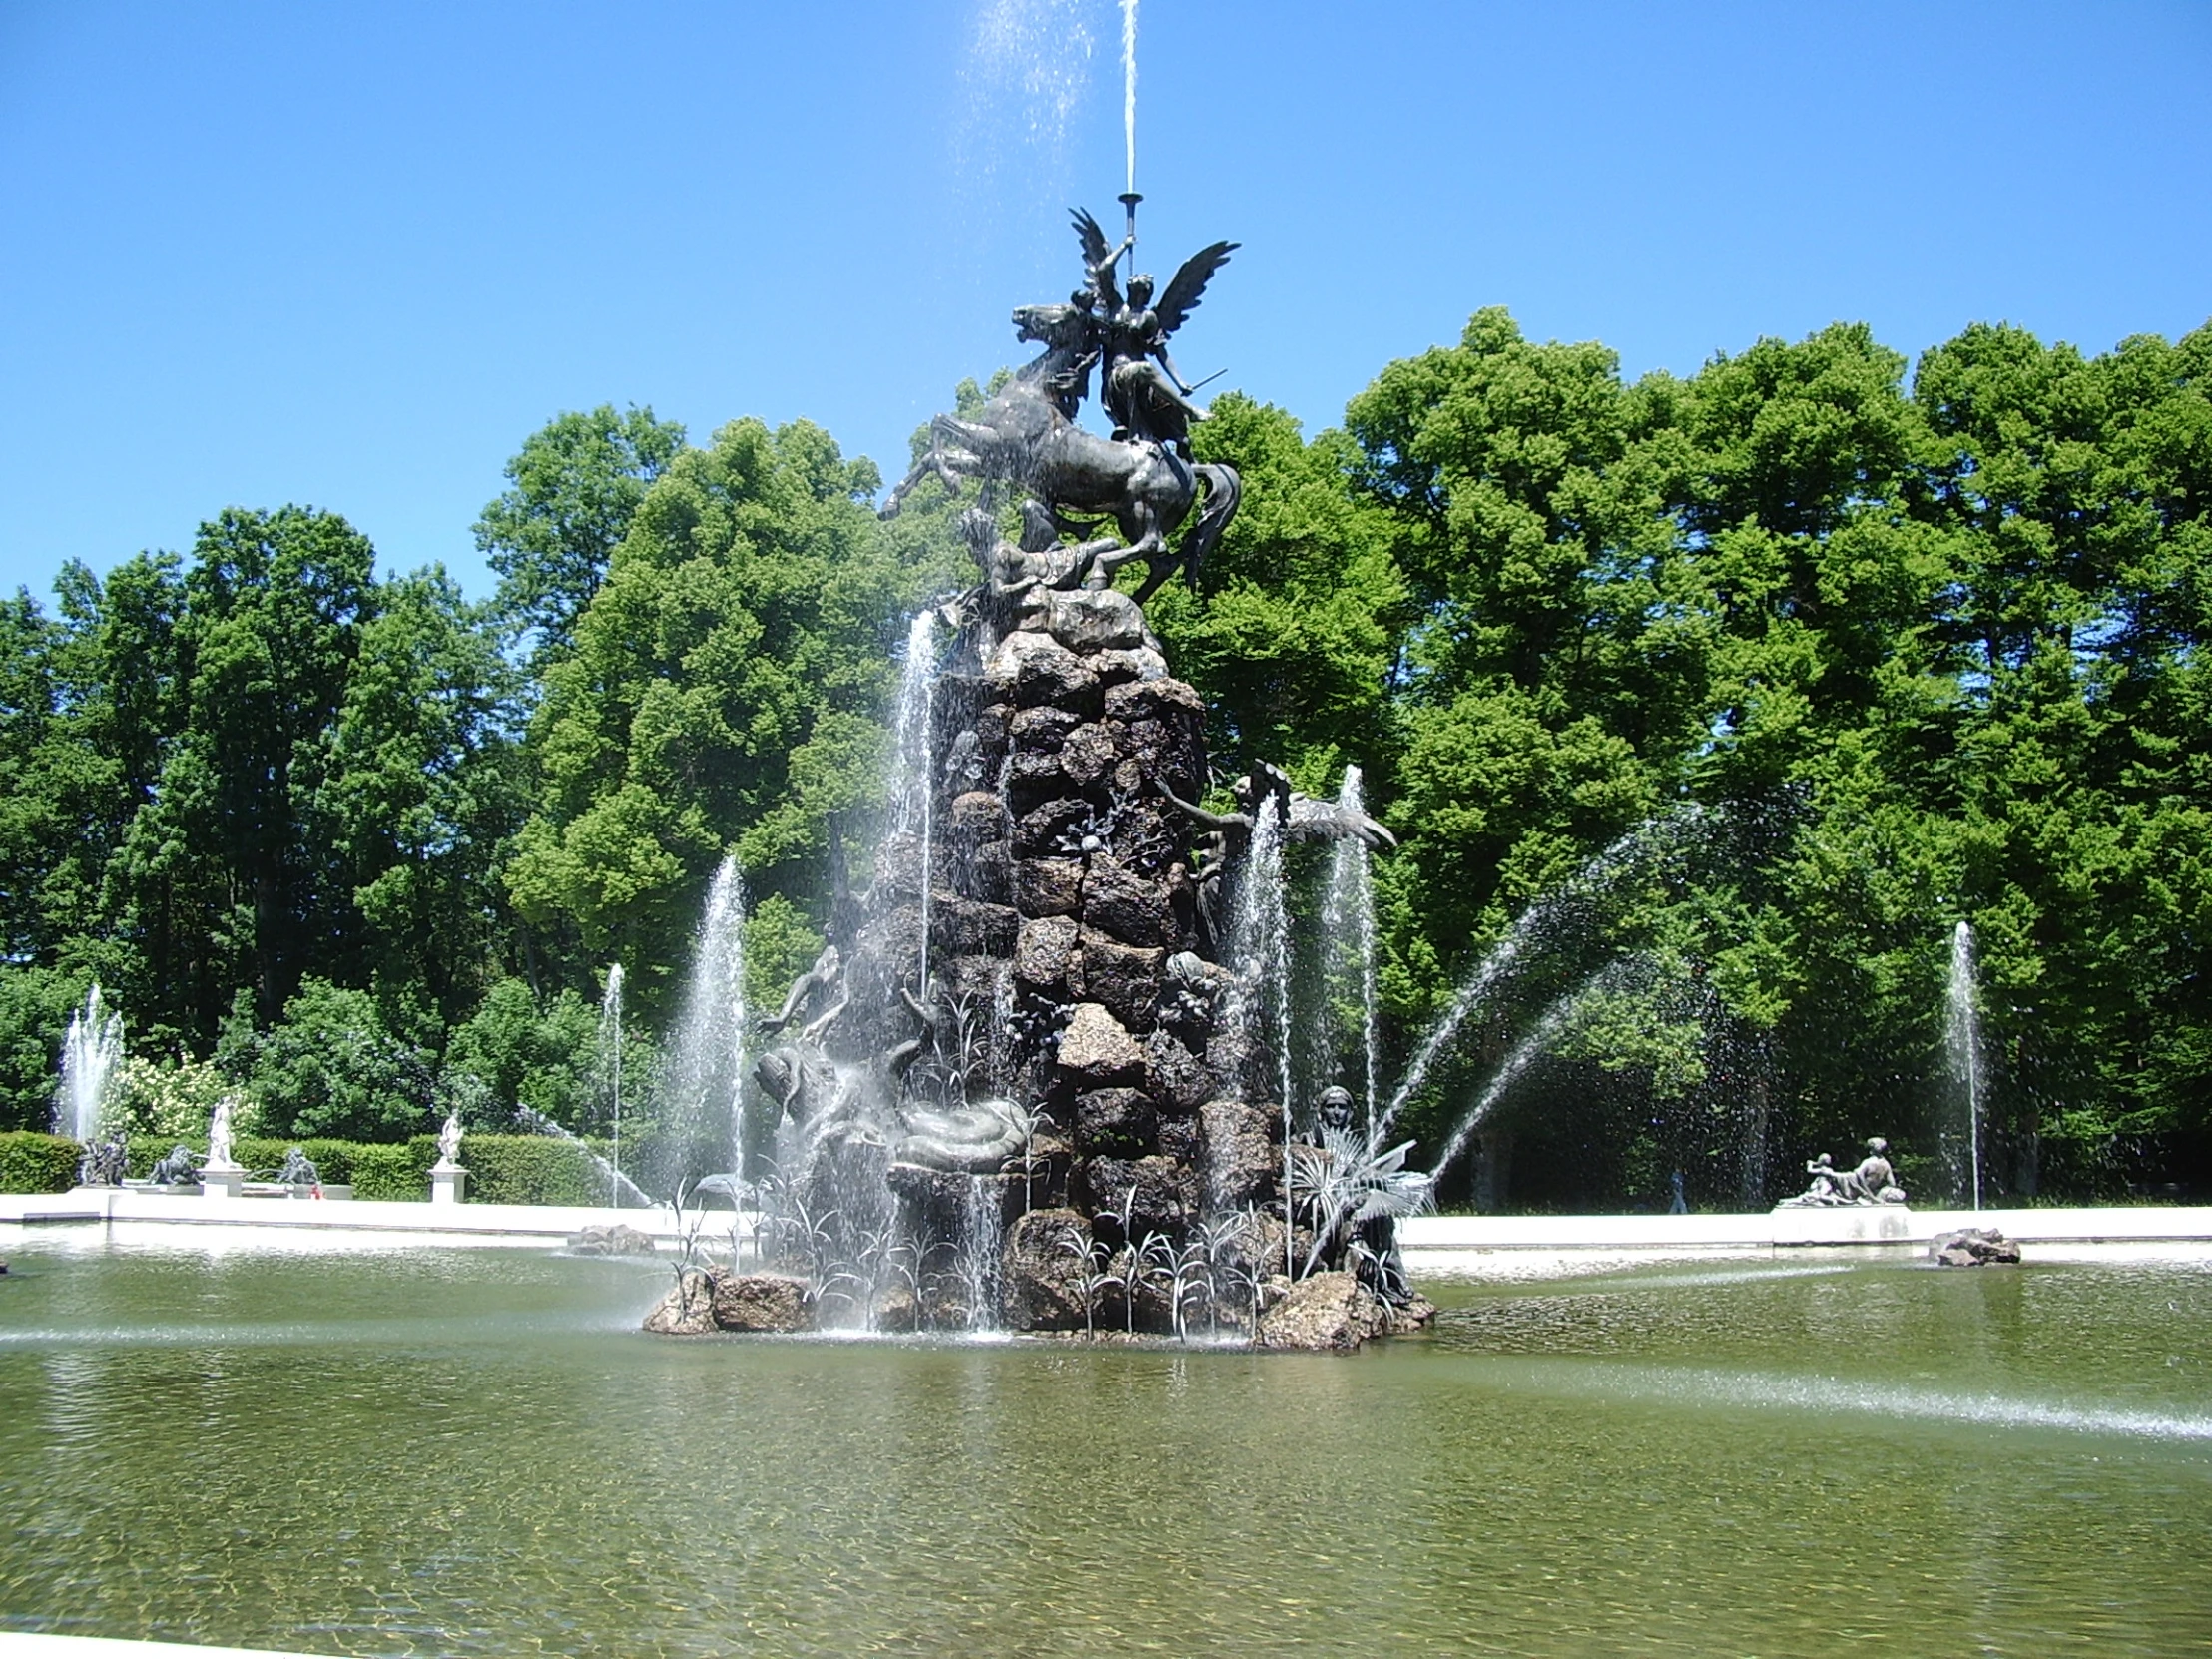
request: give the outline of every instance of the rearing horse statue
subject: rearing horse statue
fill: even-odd
[[[934,475],[955,495],[962,477],[1017,484],[1044,503],[1063,526],[1076,531],[1105,518],[1114,521],[1126,546],[1099,558],[1090,581],[1103,587],[1120,564],[1143,559],[1149,571],[1135,598],[1144,602],[1179,566],[1192,583],[1238,507],[1242,484],[1233,466],[1189,462],[1158,441],[1104,439],[1077,426],[1067,411],[1068,387],[1086,377],[1095,345],[1095,324],[1089,312],[1071,303],[1020,306],[1013,314],[1019,338],[1047,347],[988,400],[973,420],[943,413],[930,420],[930,448],[888,495],[879,516],[892,518],[924,476]],[[1170,549],[1167,538],[1188,516],[1203,484],[1205,499],[1179,551]]]

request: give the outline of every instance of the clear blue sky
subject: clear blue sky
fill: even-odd
[[[1079,201],[1108,219],[1124,180],[1118,16],[1110,0],[904,0],[900,3],[368,4],[0,0],[0,587],[45,591],[65,557],[104,569],[144,547],[189,548],[197,523],[228,504],[308,503],[347,514],[395,569],[441,559],[477,594],[489,590],[468,529],[521,439],[560,409],[637,401],[705,436],[731,417],[811,418],[895,472],[908,434],[960,379],[1019,359],[1006,316],[1016,302],[1062,297],[1078,276],[1064,210]],[[1143,0],[1137,138],[1146,266],[1159,272],[1215,236],[1246,244],[1177,344],[1178,363],[1327,426],[1384,362],[1454,338],[1473,308],[1504,303],[1532,336],[1605,340],[1632,374],[1855,318],[1910,355],[1985,318],[2100,351],[2132,332],[2179,335],[2212,317],[2212,6],[2198,0],[2045,4],[1387,4]]]

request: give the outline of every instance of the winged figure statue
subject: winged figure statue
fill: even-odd
[[[1186,260],[1155,302],[1153,276],[1144,273],[1129,276],[1126,294],[1116,285],[1115,269],[1131,241],[1110,248],[1104,230],[1086,209],[1072,213],[1088,276],[1087,296],[1098,328],[1103,362],[1101,397],[1116,427],[1114,437],[1166,443],[1188,458],[1188,423],[1207,418],[1168,353],[1167,341],[1199,304],[1208,281],[1240,244],[1223,241],[1213,243]]]

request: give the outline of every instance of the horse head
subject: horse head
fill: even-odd
[[[1087,344],[1091,325],[1088,313],[1071,304],[1059,302],[1018,306],[1013,313],[1013,321],[1021,340],[1041,343],[1054,350],[1082,349]]]

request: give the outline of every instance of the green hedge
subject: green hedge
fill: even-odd
[[[595,1205],[607,1203],[606,1181],[585,1146],[541,1136],[470,1133],[463,1142],[462,1162],[470,1171],[464,1197],[480,1203]],[[266,1137],[239,1137],[233,1155],[255,1178],[274,1176],[290,1145],[300,1145],[326,1185],[351,1185],[356,1200],[421,1201],[428,1198],[430,1168],[437,1158],[437,1137],[421,1134],[402,1144],[368,1144],[317,1138],[297,1142]],[[0,1193],[66,1192],[74,1183],[81,1149],[70,1139],[24,1131],[0,1133]],[[141,1139],[130,1147],[129,1174],[143,1180],[176,1142]],[[207,1141],[202,1137],[185,1142],[204,1155]]]
[[[0,1131],[0,1192],[18,1194],[67,1192],[74,1185],[82,1150],[74,1140],[33,1131]]]
[[[607,1184],[582,1146],[542,1136],[470,1134],[463,1143],[460,1161],[470,1170],[464,1195],[469,1202],[519,1204],[592,1205],[607,1203]]]
[[[350,1167],[353,1192],[355,1200],[406,1201],[428,1201],[429,1170],[437,1157],[437,1137],[423,1135],[402,1144],[362,1144],[353,1147]]]

